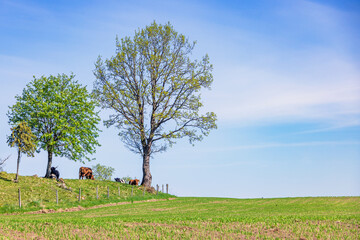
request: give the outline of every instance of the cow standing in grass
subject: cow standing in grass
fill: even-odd
[[[85,167],[80,167],[79,172],[79,179],[83,179],[83,177],[86,177],[86,179],[90,179],[94,180],[94,178],[93,173],[91,168]]]
[[[55,167],[51,167],[51,171],[50,176],[55,175],[57,180],[59,180],[59,174],[60,176],[58,169],[57,171]]]
[[[114,178],[114,179],[116,182],[125,183],[125,180],[123,179],[118,178]]]
[[[133,185],[137,186],[139,184],[139,180],[137,179],[133,179],[135,180],[130,180],[129,183],[129,185]]]

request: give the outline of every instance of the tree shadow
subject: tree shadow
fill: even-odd
[[[9,181],[7,182],[12,182],[13,179],[11,178],[12,179],[7,179],[9,178],[2,176],[0,173],[0,180]]]

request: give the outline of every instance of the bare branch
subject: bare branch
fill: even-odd
[[[9,159],[11,155],[8,156],[4,159],[0,159],[0,167]]]

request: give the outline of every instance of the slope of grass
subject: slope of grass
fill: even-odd
[[[11,174],[4,172],[0,172],[0,213],[32,211],[40,209],[50,209],[67,208],[77,206],[81,206],[85,207],[107,203],[123,201],[132,201],[144,199],[159,198],[167,198],[171,195],[159,193],[159,195],[152,194],[145,191],[145,196],[143,196],[143,187],[139,186],[132,186],[111,181],[84,180],[72,179],[65,179],[65,184],[68,189],[63,189],[55,179],[46,179],[41,177],[29,176],[19,176],[19,183],[11,181],[15,178],[15,174]],[[19,210],[18,197],[18,191],[19,187],[21,191],[21,196],[22,208]],[[81,201],[78,200],[80,187],[81,189]],[[58,204],[56,204],[56,191],[58,191]],[[96,197],[96,188],[98,188],[98,200]],[[107,196],[107,189],[109,186],[109,199]],[[120,188],[120,197],[119,194],[119,186]]]
[[[54,239],[360,239],[360,197],[322,197],[320,198],[293,198],[271,199],[234,199],[212,198],[177,198],[173,200],[169,200],[154,202],[146,202],[92,209],[82,211],[44,214],[0,215],[0,239],[9,239],[13,236],[29,239],[33,238]]]

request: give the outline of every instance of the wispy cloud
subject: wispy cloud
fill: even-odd
[[[302,40],[297,40],[297,36],[287,35],[286,29],[297,25],[279,26],[279,33],[273,34],[284,34],[287,42],[282,46],[278,44],[278,40],[265,35],[260,39],[254,39],[252,48],[245,51],[241,46],[243,40],[254,36],[250,33],[244,34],[234,31],[239,37],[232,37],[227,45],[229,46],[227,58],[220,61],[215,65],[215,81],[213,91],[205,96],[207,102],[218,115],[220,120],[240,124],[245,124],[281,122],[299,122],[310,121],[324,124],[330,129],[358,125],[360,117],[360,66],[358,60],[354,59],[348,45],[349,41],[338,40],[339,36],[348,36],[342,27],[346,24],[346,14],[338,12],[330,7],[305,1],[299,1],[301,10],[289,8],[286,15],[281,15],[284,21],[295,18],[297,23],[302,21],[306,26],[314,25],[309,29],[299,29],[297,33]],[[316,40],[320,35],[322,45]],[[240,55],[250,50],[250,54]],[[318,31],[326,27],[326,31]],[[236,57],[233,53],[240,53]]]
[[[227,78],[228,85],[222,86],[212,92],[213,97],[209,94],[207,99],[212,105],[219,116],[220,120],[242,123],[247,123],[273,121],[313,121],[322,122],[336,126],[346,126],[345,121],[354,124],[359,123],[360,107],[360,73],[357,67],[353,63],[339,60],[335,62],[324,62],[328,57],[319,55],[315,57],[309,56],[302,56],[304,61],[299,67],[297,71],[290,72],[285,69],[281,70],[281,65],[276,69],[259,68],[255,66],[240,66],[234,70],[225,71],[220,73],[217,79]],[[338,56],[334,55],[329,58],[335,58]],[[314,65],[318,67],[313,68]]]
[[[332,131],[337,130],[344,128],[346,128],[360,126],[360,120],[358,119],[344,119],[342,122],[336,125],[334,124],[333,126],[329,127],[325,127],[308,130],[295,133],[296,134],[303,134],[316,133]]]
[[[356,145],[360,146],[360,141],[311,141],[309,142],[285,143],[276,143],[278,142],[268,143],[257,144],[247,145],[240,145],[227,147],[208,149],[205,151],[212,151],[216,152],[220,151],[224,151],[224,152],[241,150],[246,149],[255,149],[276,148],[280,148],[299,147],[303,147],[324,146],[339,146],[352,145]]]

